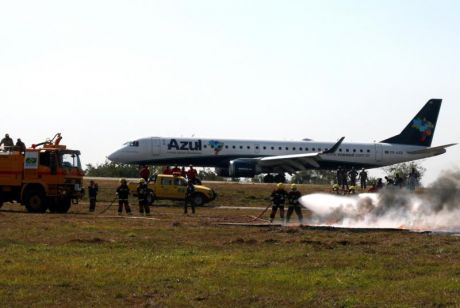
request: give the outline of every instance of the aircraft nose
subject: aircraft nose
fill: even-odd
[[[119,159],[119,155],[116,153],[119,151],[116,151],[111,154],[107,156],[107,160],[108,159],[113,162],[115,162]]]

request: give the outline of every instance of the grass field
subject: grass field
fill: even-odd
[[[272,185],[230,184],[211,183],[220,197],[209,205],[244,206],[250,209],[222,209],[210,207],[198,208],[196,215],[183,215],[180,203],[163,202],[160,206],[154,207],[152,219],[135,218],[117,217],[114,205],[103,215],[89,214],[87,202],[74,206],[69,214],[28,214],[19,205],[7,204],[0,210],[0,306],[153,306],[412,306],[460,306],[460,242],[459,237],[394,231],[370,231],[336,230],[290,227],[251,227],[218,225],[227,222],[250,222],[267,204]],[[116,181],[100,181],[101,192],[97,212],[108,205],[112,199]],[[303,193],[328,189],[328,187],[300,186]]]

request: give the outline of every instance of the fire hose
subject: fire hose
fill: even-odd
[[[256,220],[261,219],[261,218],[266,212],[272,204],[270,203],[261,213],[252,220],[250,221],[252,222]]]
[[[99,213],[96,215],[100,215],[106,212],[113,204],[118,197],[119,196],[115,196],[115,197],[108,206]]]

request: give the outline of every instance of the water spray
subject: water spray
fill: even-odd
[[[460,231],[460,171],[445,173],[422,193],[416,194],[409,190],[392,187],[386,187],[378,193],[367,193],[351,196],[339,196],[327,194],[312,194],[304,196],[300,199],[300,203],[313,213],[307,220],[308,225],[341,227],[350,228],[397,228],[421,231],[436,231],[455,232]]]

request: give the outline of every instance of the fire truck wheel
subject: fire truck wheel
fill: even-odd
[[[44,192],[40,189],[32,189],[27,192],[26,193],[24,199],[25,206],[29,212],[36,213],[42,213],[46,212],[47,208],[47,205],[45,199]]]
[[[54,198],[49,198],[48,203],[48,208],[51,213],[56,213],[57,211],[57,203]]]

